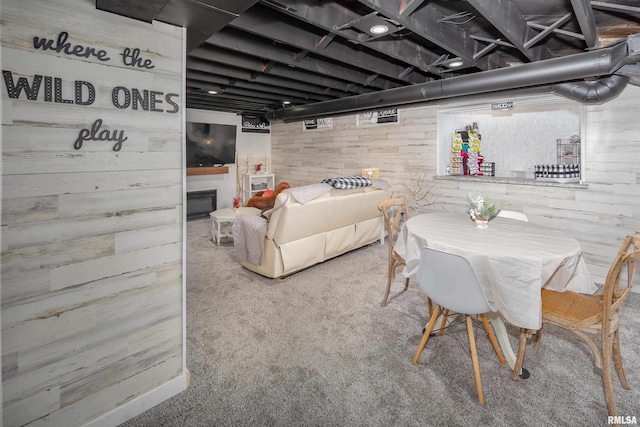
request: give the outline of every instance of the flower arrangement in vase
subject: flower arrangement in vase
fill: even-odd
[[[241,206],[242,198],[238,195],[236,195],[233,200],[233,206],[236,210],[240,208]]]
[[[482,228],[486,228],[489,220],[495,216],[498,210],[496,204],[491,204],[490,200],[486,198],[480,193],[471,193],[467,198],[469,213],[472,219],[474,220],[476,227]]]

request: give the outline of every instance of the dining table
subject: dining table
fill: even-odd
[[[580,243],[561,230],[530,222],[500,217],[491,219],[486,228],[475,227],[468,213],[434,212],[413,216],[405,222],[394,246],[395,252],[405,259],[406,264],[402,273],[404,277],[415,279],[420,264],[420,249],[425,246],[466,257],[475,272],[493,313],[488,315],[509,366],[513,368],[516,357],[511,347],[506,329],[501,317],[516,327],[537,330],[541,329],[542,319],[541,288],[562,292],[568,290],[580,293],[592,294],[598,289],[591,279],[584,260]]]

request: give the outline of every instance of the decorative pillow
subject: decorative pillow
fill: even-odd
[[[355,188],[371,186],[372,184],[372,180],[361,176],[347,176],[345,177],[339,177],[327,178],[321,181],[322,183],[326,183],[332,186],[337,189],[351,189]]]
[[[249,200],[246,205],[248,207],[254,207],[259,209],[263,212],[272,208],[275,202],[277,195],[282,191],[291,187],[289,185],[287,182],[282,182],[278,184],[274,190],[268,190],[260,191],[253,195]],[[271,191],[271,195],[266,197],[265,193],[268,191]]]

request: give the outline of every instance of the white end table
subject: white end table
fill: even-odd
[[[229,208],[221,209],[211,212],[210,216],[212,220],[212,236],[217,245],[220,245],[220,239],[223,237],[227,237],[232,238],[232,226],[236,215],[243,214],[248,214],[257,216],[261,214],[261,210],[253,207],[241,207],[239,208]],[[224,224],[229,224],[229,226],[224,228],[221,226]]]

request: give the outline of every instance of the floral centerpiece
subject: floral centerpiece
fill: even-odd
[[[471,193],[467,198],[469,213],[471,217],[474,221],[476,226],[482,228],[486,228],[489,220],[495,216],[498,210],[496,205],[491,203],[489,199],[484,197],[481,193]]]
[[[233,205],[234,209],[237,209],[241,207],[242,198],[238,195],[236,195],[233,200]]]

